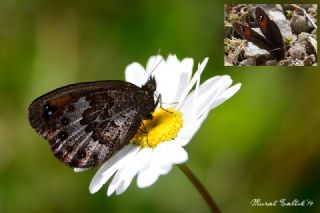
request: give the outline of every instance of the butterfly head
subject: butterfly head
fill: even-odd
[[[141,87],[142,89],[143,90],[144,90],[146,94],[150,95],[154,96],[153,95],[156,90],[156,81],[154,77],[155,76],[150,76],[147,82]]]

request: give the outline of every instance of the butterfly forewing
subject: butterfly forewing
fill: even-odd
[[[107,160],[124,146],[127,145],[137,132],[142,119],[150,118],[150,114],[155,108],[153,91],[149,91],[145,88],[141,88],[127,82],[121,81],[104,81],[98,82],[81,83],[67,86],[57,89],[44,95],[33,101],[29,108],[29,121],[32,127],[43,137],[48,141],[54,155],[60,160],[72,167],[87,168],[92,167]],[[147,81],[153,83],[155,88],[155,81]]]
[[[283,45],[283,39],[280,30],[273,20],[271,20],[262,8],[258,7],[257,7],[255,12],[256,20],[257,25],[260,27],[261,31],[268,40],[270,40],[274,47],[282,47]]]

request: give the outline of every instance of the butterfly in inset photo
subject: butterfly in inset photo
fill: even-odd
[[[257,25],[260,29],[264,36],[261,35],[249,27],[243,24],[233,23],[233,27],[237,33],[238,33],[245,39],[251,42],[257,46],[270,52],[270,53],[275,59],[280,60],[285,57],[285,52],[283,38],[279,28],[274,21],[272,21],[263,9],[258,6],[255,11],[255,21]]]
[[[224,5],[224,35],[224,66],[258,66],[262,65],[273,66],[317,66],[317,12],[317,5],[301,5],[291,4],[285,5],[277,4],[259,5],[232,4],[228,5]]]

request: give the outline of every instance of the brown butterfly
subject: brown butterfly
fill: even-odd
[[[48,141],[52,151],[59,160],[72,167],[83,168],[88,168],[93,167],[107,160],[111,157],[123,147],[129,143],[139,129],[142,120],[147,119],[152,119],[152,113],[157,105],[160,97],[155,101],[154,97],[154,93],[156,89],[156,80],[151,76],[147,82],[141,87],[128,82],[115,80],[94,82],[81,83],[65,86],[52,91],[34,100],[29,107],[28,114],[30,125],[44,138]]]
[[[249,27],[242,24],[234,23],[233,27],[237,33],[238,33],[245,39],[251,42],[260,48],[264,49],[270,52],[275,59],[280,60],[285,57],[285,52],[283,40],[282,36],[278,27],[268,16],[265,11],[261,7],[257,7],[255,11],[255,19],[256,23],[259,27],[264,36],[261,35],[253,30]]]

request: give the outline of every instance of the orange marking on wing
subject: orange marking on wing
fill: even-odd
[[[243,31],[242,31],[244,36],[248,37],[252,35],[252,33],[250,29],[248,28],[244,28]]]
[[[261,29],[265,32],[266,32],[267,26],[267,18],[263,15],[261,15],[260,22]]]
[[[67,95],[68,96],[64,96],[53,99],[49,101],[49,104],[56,107],[61,107],[70,102],[71,100],[71,96]]]

